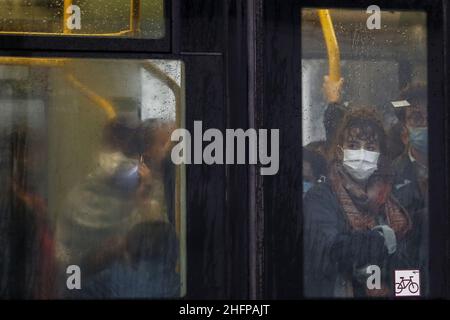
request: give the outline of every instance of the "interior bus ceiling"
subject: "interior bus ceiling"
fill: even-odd
[[[342,58],[351,59],[390,59],[415,61],[426,60],[426,15],[422,12],[398,12],[382,11],[380,31],[367,29],[366,22],[369,15],[363,10],[330,10],[340,48]],[[320,24],[316,9],[304,9],[302,13],[302,57],[307,58],[326,58],[326,49]]]

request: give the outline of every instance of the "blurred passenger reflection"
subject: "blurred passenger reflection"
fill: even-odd
[[[120,244],[134,226],[147,222],[169,222],[169,216],[166,205],[167,200],[173,201],[173,190],[165,189],[164,181],[165,177],[164,162],[170,148],[170,135],[173,125],[154,119],[143,121],[129,117],[120,117],[109,122],[104,129],[104,138],[103,149],[99,152],[97,169],[89,175],[69,193],[66,206],[66,210],[58,220],[57,230],[58,252],[59,262],[62,267],[73,264],[79,265],[89,271],[98,268],[101,264],[95,266],[85,265],[90,260],[85,258],[91,253],[92,243],[98,244],[94,256],[104,257],[108,261],[112,251],[120,249]],[[167,170],[167,175],[172,175],[174,171]],[[167,180],[175,180],[167,176]]]
[[[179,276],[176,272],[176,266],[178,259],[178,241],[173,227],[165,222],[145,222],[135,225],[121,242],[116,244],[113,250],[109,250],[109,256],[104,255],[99,258],[97,250],[87,257],[94,261],[85,261],[90,264],[104,264],[96,273],[89,275],[82,291],[74,293],[73,296],[80,298],[155,298],[174,297],[179,295]]]

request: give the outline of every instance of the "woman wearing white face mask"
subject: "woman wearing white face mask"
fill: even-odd
[[[391,195],[392,174],[389,161],[385,159],[386,138],[384,130],[374,111],[366,109],[348,111],[338,130],[329,155],[329,176],[327,182],[321,183],[309,191],[304,200],[304,221],[305,283],[306,295],[313,297],[346,297],[391,296],[394,291],[394,282],[391,278],[394,269],[413,267],[406,254],[406,239],[411,228],[411,224],[408,214]],[[368,265],[377,265],[381,270],[382,288],[369,289],[366,282],[369,275],[366,271]]]

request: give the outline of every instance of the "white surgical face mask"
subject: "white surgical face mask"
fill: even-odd
[[[379,152],[374,152],[363,149],[356,150],[348,149],[343,150],[344,155],[343,162],[344,167],[351,176],[357,180],[365,180],[369,178],[377,169],[377,165],[380,154]]]

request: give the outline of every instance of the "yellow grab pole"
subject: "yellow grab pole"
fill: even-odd
[[[25,66],[48,67],[62,67],[66,64],[67,60],[66,59],[50,58],[33,58],[13,57],[0,57],[0,65],[14,65]]]
[[[340,60],[340,54],[339,47],[335,33],[332,20],[328,9],[319,9],[318,12],[327,49],[328,56],[329,62],[329,74],[330,80],[334,81],[338,81],[341,79]]]
[[[0,65],[28,66],[35,67],[46,67],[50,68],[57,67],[65,67],[69,61],[68,59],[46,58],[33,58],[11,57],[0,57]],[[78,90],[83,94],[90,100],[105,111],[109,119],[113,119],[117,116],[116,109],[108,100],[101,96],[96,93],[83,84],[71,74],[68,74],[66,77],[70,84]]]
[[[86,34],[71,33],[49,32],[30,32],[16,31],[18,32],[12,31],[0,31],[0,35],[18,35],[37,36],[35,35],[42,36],[50,35],[54,36],[54,35],[58,36],[60,35],[78,37],[116,37],[120,36],[129,35],[132,31],[127,29],[128,30],[124,30],[112,33],[104,33]]]
[[[106,99],[96,93],[87,87],[83,84],[71,74],[67,74],[67,79],[73,86],[83,94],[90,100],[101,108],[106,112],[108,119],[114,119],[117,115],[114,106]]]
[[[65,34],[69,34],[71,33],[71,29],[67,26],[67,23],[70,16],[71,15],[67,12],[69,7],[72,6],[73,2],[72,0],[64,0],[63,25],[63,33]]]
[[[130,31],[132,32],[133,36],[137,36],[140,34],[141,30],[140,22],[141,20],[141,1],[139,0],[131,0],[130,15]]]

